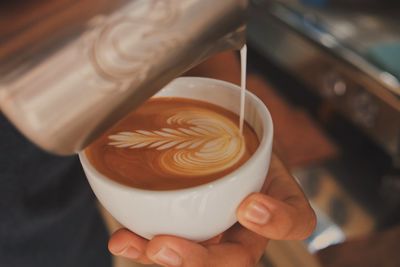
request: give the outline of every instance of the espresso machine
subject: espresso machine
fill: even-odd
[[[66,155],[76,153],[84,148],[99,135],[128,112],[153,95],[171,80],[215,53],[229,49],[240,49],[244,44],[244,20],[247,0],[226,0],[222,1],[204,0],[135,0],[102,1],[86,0],[79,1],[63,0],[53,0],[39,1],[32,0],[1,3],[0,16],[0,109],[24,135],[43,149],[56,154]]]

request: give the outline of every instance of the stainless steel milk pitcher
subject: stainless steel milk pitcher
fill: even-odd
[[[129,1],[87,0],[74,1],[61,0],[57,1],[18,1],[22,6],[2,7],[0,13],[0,109],[18,129],[32,141],[44,149],[56,154],[72,154],[81,150],[129,111],[147,99],[174,78],[214,53],[228,49],[239,49],[244,43],[244,12],[247,5],[247,0],[133,0]],[[52,10],[50,6],[42,6],[48,10],[35,18],[34,12],[41,12],[39,5],[43,3],[55,2],[58,6]],[[19,22],[34,17],[27,25],[18,28]],[[24,3],[29,6],[24,8]]]

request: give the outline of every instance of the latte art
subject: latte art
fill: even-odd
[[[139,130],[132,132],[121,132],[115,135],[108,136],[113,141],[108,144],[120,148],[128,148],[133,149],[145,147],[149,149],[154,149],[165,152],[161,153],[158,160],[159,166],[163,171],[173,174],[182,175],[205,175],[222,171],[232,166],[238,162],[243,155],[245,148],[244,141],[237,126],[227,118],[216,113],[205,109],[195,108],[179,110],[177,107],[177,113],[166,119],[166,123],[174,128],[163,128],[155,131]]]
[[[255,133],[246,122],[243,128],[243,134],[240,134],[238,123],[239,119],[238,115],[221,107],[208,103],[192,99],[160,97],[149,100],[111,128],[85,150],[88,159],[95,168],[107,177],[120,183],[137,188],[156,190],[165,190],[186,188],[210,182],[226,175],[238,168],[254,153],[258,146],[258,139]]]

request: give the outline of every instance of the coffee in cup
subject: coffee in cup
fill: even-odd
[[[217,105],[198,100],[178,97],[157,97],[149,100],[120,121],[87,148],[85,152],[91,164],[102,174],[119,183],[132,187],[149,190],[171,190],[187,188],[204,184],[225,176],[238,168],[251,157],[258,147],[259,142],[256,134],[249,124],[245,123],[242,134],[239,130],[239,116],[231,111]]]

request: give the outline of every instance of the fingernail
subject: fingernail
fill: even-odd
[[[177,267],[182,265],[182,258],[176,252],[171,249],[167,247],[162,247],[154,256],[153,254],[153,258],[156,263],[169,266],[175,266]]]
[[[138,259],[141,254],[141,252],[135,248],[133,247],[128,247],[124,249],[120,252],[115,254],[122,256],[126,258],[133,259]]]
[[[266,207],[262,204],[258,202],[254,201],[248,205],[244,213],[244,215],[245,219],[253,223],[262,225],[267,223],[269,221],[270,217],[270,213]]]

